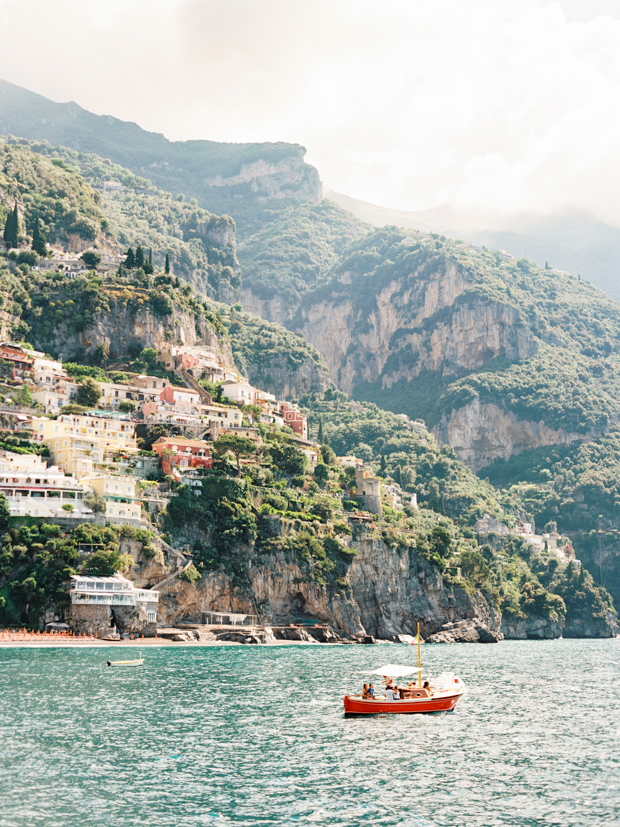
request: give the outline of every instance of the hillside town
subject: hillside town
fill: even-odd
[[[239,373],[226,367],[215,347],[165,344],[156,354],[157,375],[139,374],[119,382],[88,381],[95,394],[88,408],[81,404],[84,378],[71,377],[61,361],[18,342],[0,343],[3,400],[0,404],[0,493],[6,498],[12,522],[53,521],[67,531],[83,523],[145,528],[159,537],[157,514],[171,500],[178,485],[187,485],[199,495],[204,475],[213,467],[215,441],[228,434],[248,438],[259,448],[268,429],[276,430],[285,441],[304,454],[312,471],[320,461],[320,445],[308,438],[308,422],[298,405],[255,387]],[[158,591],[137,589],[117,572],[114,576],[80,576],[70,584],[72,627],[89,634],[105,625],[113,607],[134,606],[142,618],[142,630],[152,634],[156,627]],[[349,474],[360,509],[347,515],[351,525],[373,524],[374,517],[383,515],[384,506],[401,511],[405,502],[417,509],[416,494],[404,494],[399,486],[382,482],[362,460],[354,456],[336,457],[336,465]],[[148,432],[155,428],[157,436],[146,450],[136,431],[141,427]],[[221,402],[216,402],[199,380],[221,389]],[[245,456],[242,463],[257,463],[257,456]]]
[[[318,445],[308,439],[307,420],[295,403],[277,400],[274,395],[253,387],[244,377],[225,367],[216,349],[202,346],[167,345],[157,352],[157,361],[178,383],[156,376],[138,375],[121,382],[96,382],[100,395],[95,407],[86,409],[78,404],[81,380],[71,378],[61,362],[16,342],[0,343],[0,361],[4,374],[6,396],[0,407],[0,428],[4,438],[16,437],[31,444],[33,453],[16,453],[4,449],[0,465],[6,476],[0,480],[0,490],[8,499],[11,514],[36,517],[60,517],[84,520],[96,518],[86,499],[89,493],[106,498],[106,519],[139,525],[143,516],[134,488],[138,480],[156,476],[159,469],[174,482],[186,482],[212,467],[212,443],[228,432],[261,443],[260,425],[277,426],[306,455],[313,469],[318,462]],[[157,438],[150,451],[140,450],[136,436],[137,425],[157,426],[168,434]],[[223,402],[217,403],[198,382],[199,377],[220,384]],[[19,404],[25,393],[29,401],[26,407]],[[47,464],[40,454],[43,449],[49,458]]]

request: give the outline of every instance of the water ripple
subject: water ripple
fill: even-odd
[[[148,649],[144,669],[112,671],[105,666],[106,649],[0,649],[0,827],[119,827],[145,825],[160,827],[291,825],[345,825],[388,824],[392,827],[569,827],[617,823],[620,819],[620,686],[619,641],[558,641],[550,642],[510,642],[495,646],[425,647],[425,661],[431,672],[454,671],[463,676],[469,690],[452,714],[343,719],[344,672],[411,658],[412,651],[402,646],[360,647],[190,647]]]

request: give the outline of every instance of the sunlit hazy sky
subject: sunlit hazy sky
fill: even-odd
[[[199,138],[223,141],[289,141],[305,144],[327,187],[371,202],[402,209],[423,209],[446,204],[488,210],[552,210],[568,206],[587,209],[604,219],[620,225],[620,0],[0,0],[0,77],[59,101],[73,100],[89,110],[132,121],[175,140]]]

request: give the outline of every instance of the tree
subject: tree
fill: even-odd
[[[320,449],[320,453],[323,461],[326,465],[331,466],[337,465],[337,458],[335,453],[333,449],[327,444],[322,444]]]
[[[262,409],[259,405],[253,404],[249,404],[242,407],[242,413],[251,418],[252,423],[253,423],[260,419],[262,413]]]
[[[29,265],[29,267],[33,267],[38,263],[39,257],[37,253],[33,250],[21,250],[17,256],[16,261],[18,265],[25,264]]]
[[[137,403],[134,401],[129,399],[125,399],[120,402],[118,407],[119,411],[126,413],[131,413],[137,411]]]
[[[92,492],[84,496],[84,504],[95,513],[105,513],[106,509],[106,501],[103,495]]]
[[[317,440],[321,445],[325,444],[324,434],[323,427],[323,418],[321,417],[320,416],[319,421]]]
[[[165,274],[169,274],[170,272],[170,264],[169,255],[170,254],[166,253],[164,270]]]
[[[95,407],[101,398],[102,394],[99,384],[93,379],[89,377],[84,377],[79,383],[76,398],[78,404],[90,408]]]
[[[0,495],[0,536],[4,534],[7,530],[9,525],[10,516],[10,512],[8,504],[6,498],[2,495]]]
[[[157,350],[151,347],[143,348],[139,355],[140,360],[145,362],[150,365],[155,364],[157,357]]]
[[[40,256],[44,256],[47,254],[46,245],[46,237],[41,229],[39,217],[37,213],[34,220],[32,238],[32,250],[36,252]]]
[[[124,265],[127,270],[134,269],[136,265],[134,253],[130,246],[127,251]]]
[[[331,520],[335,512],[336,505],[333,499],[326,495],[319,495],[314,498],[310,508],[310,512],[319,518],[323,522]]]
[[[236,459],[237,469],[237,476],[241,476],[240,458],[243,456],[249,456],[256,453],[257,447],[253,440],[229,433],[222,436],[213,443],[214,450],[218,456],[222,457],[228,453],[232,453]]]
[[[17,205],[16,202],[14,208],[9,214],[6,221],[4,232],[4,241],[7,248],[18,248],[19,244],[18,235],[19,237],[19,219]]]
[[[136,247],[135,260],[135,268],[143,268],[145,262],[144,255],[144,251],[140,244]]]
[[[149,248],[149,252],[148,261],[143,265],[143,269],[146,275],[151,275],[154,270],[152,258],[152,248]]]
[[[380,459],[380,472],[381,474],[385,474],[386,468],[386,461],[385,454],[382,453]]]
[[[281,472],[290,476],[300,476],[306,473],[308,464],[308,460],[305,454],[292,445],[286,443],[284,444],[274,444],[269,447],[269,453],[274,464],[278,467]]]
[[[93,357],[93,361],[98,365],[106,367],[109,354],[109,350],[107,345],[105,342],[101,342],[96,346]]]
[[[32,402],[32,398],[30,388],[26,385],[24,385],[14,394],[13,399],[14,403],[21,406],[26,407],[30,406]]]
[[[101,260],[101,256],[99,253],[92,251],[85,251],[81,256],[81,260],[89,267],[96,268]]]

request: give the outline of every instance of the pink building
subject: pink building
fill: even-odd
[[[280,406],[280,413],[284,420],[285,424],[291,428],[295,434],[306,440],[308,439],[307,422],[306,417],[301,414],[297,405],[287,402],[282,402]]]
[[[200,414],[200,409],[201,401],[198,393],[187,388],[181,388],[169,385],[160,393],[160,400],[170,405],[174,405],[177,412],[192,414]]]

